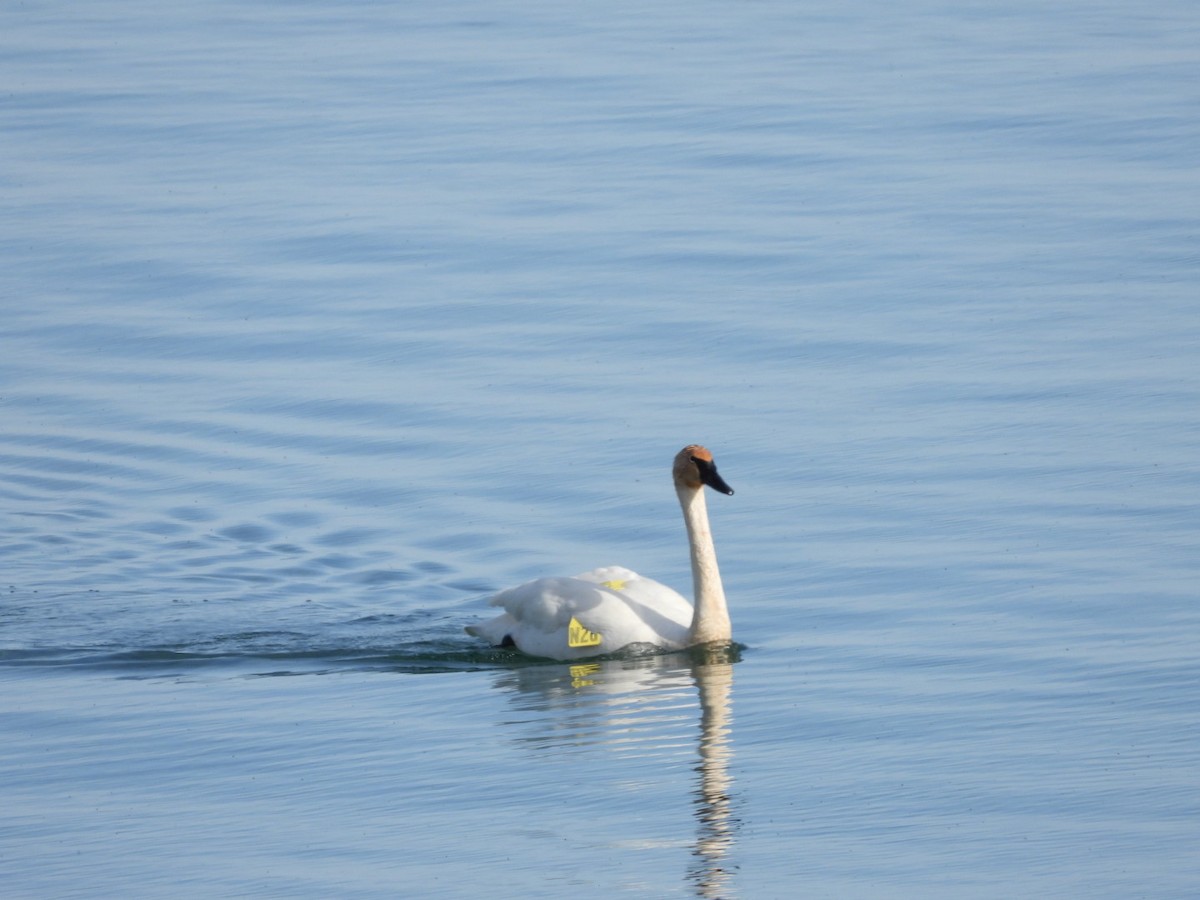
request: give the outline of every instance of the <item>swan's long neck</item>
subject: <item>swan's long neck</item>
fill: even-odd
[[[694,645],[718,641],[730,641],[732,637],[731,624],[717,563],[714,544],[709,524],[703,488],[698,489],[677,484],[677,490],[688,534],[693,579],[694,609],[690,632],[690,643]]]

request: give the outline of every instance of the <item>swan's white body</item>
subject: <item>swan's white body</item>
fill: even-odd
[[[565,660],[578,659],[611,653],[632,645],[646,644],[662,650],[677,650],[700,644],[731,640],[731,626],[716,559],[703,492],[705,483],[722,492],[733,494],[717,473],[709,451],[693,444],[676,455],[673,474],[688,533],[696,606],[669,587],[620,566],[604,567],[572,577],[544,577],[498,593],[489,602],[505,611],[487,622],[467,627],[467,632],[500,646],[513,646],[530,655]]]

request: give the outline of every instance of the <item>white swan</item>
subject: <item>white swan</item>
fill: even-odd
[[[619,566],[604,567],[572,577],[553,577],[538,579],[497,593],[489,602],[506,610],[494,619],[465,628],[467,632],[498,646],[513,646],[531,656],[568,660],[612,653],[632,644],[649,644],[669,651],[732,639],[731,625],[716,559],[703,490],[705,484],[728,496],[734,493],[718,473],[710,451],[696,444],[683,448],[674,459],[673,476],[687,530],[690,550],[695,606],[671,588]]]

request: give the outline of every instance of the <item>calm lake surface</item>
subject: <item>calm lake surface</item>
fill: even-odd
[[[1193,2],[710,4],[215,2],[192,4],[46,1],[0,7],[0,879],[5,897],[1185,898],[1200,892],[1200,115],[1200,11]],[[619,563],[690,592],[686,544],[668,474],[672,455],[690,441],[709,445],[736,495],[708,499],[740,648],[729,654],[613,658],[575,666],[533,661],[466,637],[493,591],[532,578]]]

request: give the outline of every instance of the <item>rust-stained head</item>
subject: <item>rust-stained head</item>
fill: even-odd
[[[732,495],[734,492],[719,475],[711,452],[706,448],[696,443],[685,447],[676,455],[673,467],[673,476],[676,483],[696,490],[706,485],[721,493]]]

